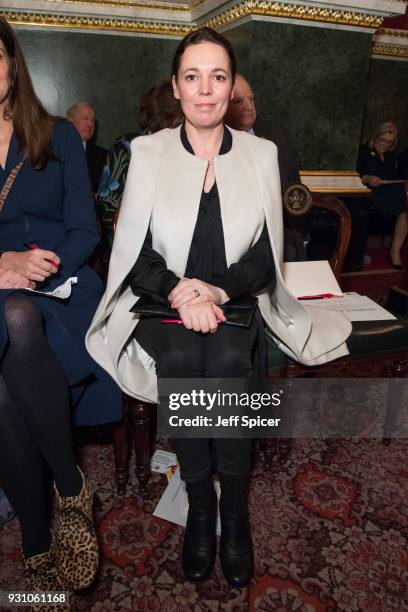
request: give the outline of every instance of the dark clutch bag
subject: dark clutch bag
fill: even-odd
[[[231,325],[248,328],[251,324],[256,310],[257,304],[256,298],[250,297],[246,297],[230,301],[221,307],[227,319],[224,325]],[[147,294],[143,294],[137,302],[130,308],[130,312],[139,314],[145,317],[159,317],[165,319],[179,319],[179,314],[177,310],[172,309],[163,302],[162,303],[154,302]]]

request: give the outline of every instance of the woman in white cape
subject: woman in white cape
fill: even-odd
[[[132,143],[132,156],[113,248],[106,291],[87,336],[87,347],[93,357],[114,377],[125,392],[146,401],[157,402],[157,378],[246,378],[252,374],[254,356],[264,320],[269,325],[282,349],[297,360],[313,365],[326,362],[347,353],[345,342],[351,327],[339,313],[306,310],[284,287],[280,269],[282,258],[282,215],[277,150],[273,143],[224,127],[223,119],[232,95],[236,68],[234,55],[228,40],[209,28],[203,28],[186,36],[179,44],[173,62],[174,96],[180,100],[185,119],[182,127],[135,139]],[[225,577],[231,586],[240,587],[249,583],[253,570],[253,553],[249,524],[247,498],[251,453],[251,439],[203,439],[177,438],[174,443],[189,499],[189,508],[183,548],[183,567],[186,577],[194,582],[206,579],[213,569],[215,554],[216,499],[212,478],[214,456],[221,487],[220,511],[221,527],[220,560]],[[256,294],[259,310],[248,329],[224,325],[225,319],[221,306],[232,300]],[[141,294],[178,310],[181,325],[167,325],[154,318],[142,318],[128,311]]]

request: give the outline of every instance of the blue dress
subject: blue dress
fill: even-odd
[[[63,368],[71,391],[73,403],[73,421],[75,425],[93,425],[116,421],[122,419],[122,393],[108,374],[95,363],[85,348],[84,338],[103,291],[102,283],[97,274],[86,264],[99,240],[95,216],[95,207],[92,195],[84,150],[80,138],[72,124],[66,121],[60,121],[53,127],[53,149],[56,159],[50,160],[43,170],[34,170],[29,164],[25,164],[18,175],[0,214],[0,251],[22,251],[35,244],[42,248],[54,251],[61,259],[60,269],[43,288],[49,292],[73,275],[79,279],[77,285],[73,285],[70,298],[65,300],[28,293],[41,309],[47,339]],[[0,165],[0,191],[10,171],[23,158],[13,134],[4,170]],[[8,341],[7,327],[4,315],[4,301],[12,290],[0,290],[0,356],[5,351]]]

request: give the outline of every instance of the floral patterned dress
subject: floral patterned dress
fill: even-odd
[[[131,155],[130,146],[131,141],[141,133],[139,132],[133,132],[120,137],[114,142],[108,153],[107,162],[103,169],[100,180],[97,195],[97,209],[110,246],[113,239],[113,230],[112,226],[114,214],[120,206],[122,198]]]

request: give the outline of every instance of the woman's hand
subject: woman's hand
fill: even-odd
[[[229,300],[229,297],[224,290],[220,288],[195,278],[182,278],[170,293],[168,297],[172,308],[179,309],[181,306],[186,304],[190,306],[201,304],[206,302],[210,302],[216,305],[221,305],[225,303]]]
[[[0,270],[0,289],[10,289],[35,288],[35,283],[29,280],[25,277],[14,272],[9,270]]]
[[[9,270],[22,276],[31,281],[42,282],[51,275],[56,273],[60,264],[60,258],[54,252],[38,248],[21,252],[16,252],[12,251],[4,252],[0,258],[0,270]]]
[[[372,175],[363,175],[362,178],[362,183],[370,187],[376,187],[382,184],[383,180],[380,178],[376,176]]]
[[[183,305],[177,309],[184,325],[187,329],[191,329],[197,332],[208,333],[215,333],[218,327],[218,323],[226,321],[225,315],[220,307],[210,302],[204,302],[193,306]]]

